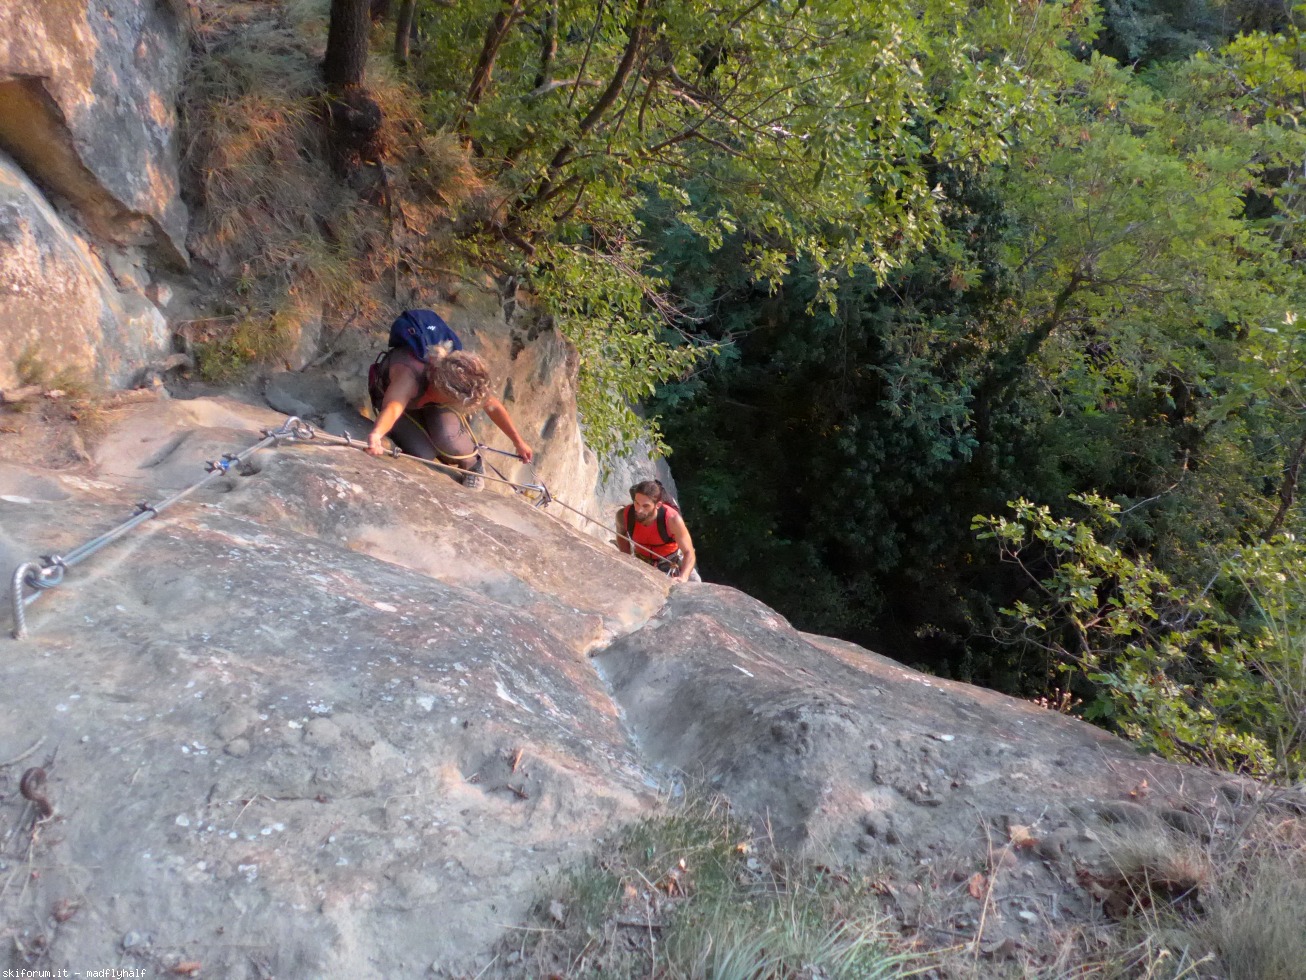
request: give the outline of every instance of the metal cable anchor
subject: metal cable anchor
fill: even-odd
[[[29,562],[20,565],[14,572],[11,592],[14,623],[12,634],[15,639],[22,639],[26,634],[25,607],[33,601],[45,590],[53,589],[62,583],[66,566],[61,556],[42,556],[41,563]],[[26,588],[37,590],[30,596],[23,594]]]
[[[295,416],[290,416],[279,428],[262,430],[262,434],[265,438],[299,440],[306,440],[313,439],[316,434],[312,426]]]

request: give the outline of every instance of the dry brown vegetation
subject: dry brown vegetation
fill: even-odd
[[[503,942],[499,960],[513,976],[714,978],[919,977],[948,980],[1108,978],[1158,980],[1298,980],[1306,977],[1306,844],[1299,815],[1275,810],[1273,804],[1249,811],[1231,834],[1202,849],[1182,834],[1160,829],[1132,831],[1099,839],[1106,857],[1099,865],[1078,867],[1066,884],[1094,898],[1095,917],[1042,916],[1042,938],[992,943],[932,926],[940,896],[925,895],[911,925],[902,920],[894,898],[904,885],[891,873],[877,875],[788,860],[731,819],[725,803],[698,803],[670,808],[663,816],[641,822],[600,847],[591,860],[547,883],[532,922]]]
[[[414,290],[461,268],[454,228],[461,215],[484,212],[491,197],[464,149],[451,137],[428,133],[422,121],[419,95],[381,55],[374,58],[368,69],[368,90],[383,110],[382,163],[345,176],[333,171],[325,126],[320,65],[326,30],[326,4],[300,1],[277,4],[200,3],[196,47],[181,101],[184,170],[194,210],[190,251],[212,274],[208,312],[186,330],[203,374],[211,380],[232,380],[254,364],[276,363],[296,345],[300,324],[320,314],[327,329],[382,323]]]

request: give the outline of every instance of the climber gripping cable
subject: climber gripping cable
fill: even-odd
[[[648,480],[635,484],[630,490],[632,503],[620,509],[617,515],[617,547],[624,553],[634,555],[680,582],[702,580],[696,570],[696,556],[692,538],[675,502],[670,497],[659,480]]]
[[[464,351],[460,339],[437,314],[428,310],[409,310],[396,319],[391,329],[389,349],[379,356],[369,372],[369,398],[378,414],[367,443],[367,451],[375,456],[385,453],[383,439],[389,435],[406,454],[429,460],[437,460],[464,470],[462,481],[466,489],[478,490],[483,488],[484,462],[471,431],[468,416],[482,408],[498,428],[510,439],[519,458],[529,464],[534,452],[520,435],[502,402],[489,394],[492,382],[487,364],[480,356]]]

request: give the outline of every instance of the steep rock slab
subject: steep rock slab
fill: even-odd
[[[0,147],[12,154],[31,177],[53,194],[68,201],[91,234],[122,245],[150,245],[174,265],[186,265],[187,212],[179,196],[176,105],[186,51],[184,32],[172,5],[156,0],[41,0],[0,0]]]
[[[523,920],[541,874],[574,859],[586,842],[646,810],[652,786],[602,684],[580,651],[604,631],[634,626],[630,602],[661,603],[661,581],[509,497],[472,493],[416,465],[374,460],[355,450],[288,447],[266,457],[255,475],[227,476],[69,572],[67,584],[31,607],[32,636],[6,645],[0,675],[9,707],[0,723],[0,757],[11,759],[42,739],[23,765],[46,764],[56,819],[30,830],[14,770],[3,798],[3,872],[25,878],[0,898],[7,965],[85,970],[96,964],[143,967],[161,975],[181,962],[200,962],[214,976],[421,976],[433,965],[464,970],[512,923]],[[41,473],[6,464],[0,474],[0,554],[25,557],[78,545],[130,513],[129,502],[190,483],[204,471],[196,462],[252,443],[248,405],[206,402],[173,404],[170,423],[146,409],[116,427],[96,474]]]
[[[223,510],[347,547],[530,612],[552,626],[580,654],[644,623],[663,604],[669,582],[632,559],[620,559],[613,548],[576,534],[558,518],[530,506],[496,483],[479,493],[466,492],[452,476],[409,459],[373,458],[358,449],[310,442],[265,450],[250,461],[260,476],[226,481],[232,491],[222,498]],[[131,488],[131,493],[160,496],[193,483],[204,475],[204,463],[257,442],[261,430],[277,428],[285,417],[223,398],[165,402],[137,407],[125,415],[97,450],[99,476]]]
[[[1249,781],[1141,755],[1130,745],[1083,722],[993,692],[920,674],[849,643],[799,633],[773,611],[735,590],[709,585],[676,589],[662,612],[645,627],[615,642],[596,658],[648,761],[723,794],[782,847],[834,864],[889,872],[906,926],[914,923],[922,896],[958,905],[937,919],[973,935],[978,903],[960,886],[980,867],[994,874],[991,898],[997,905],[986,936],[995,937],[1046,916],[1022,903],[1030,892],[1066,894],[1052,909],[1086,911],[1091,899],[1076,883],[1071,863],[1090,864],[1106,859],[1098,839],[1113,829],[1172,829],[1200,841],[1246,816],[1259,792]]]
[[[138,294],[120,293],[86,241],[65,223],[26,176],[5,154],[0,155],[0,390],[19,384],[17,364],[25,354],[32,353],[51,374],[65,368],[118,387],[130,384],[142,366],[168,350],[169,332],[160,311]]]

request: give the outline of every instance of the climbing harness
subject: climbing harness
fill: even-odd
[[[27,632],[25,609],[45,592],[62,584],[66,571],[144,522],[158,516],[165,510],[219,477],[238,467],[260,450],[279,443],[311,443],[343,446],[365,450],[368,444],[349,435],[337,436],[317,431],[309,424],[292,415],[279,429],[262,431],[263,439],[241,452],[223,454],[220,460],[206,462],[207,476],[157,504],[138,503],[132,516],[108,531],[63,555],[52,554],[19,565],[12,577],[13,639],[23,639]],[[554,496],[531,463],[520,460],[529,470],[534,483],[517,483],[506,478],[498,468],[490,465],[496,476],[483,475],[483,479],[506,485],[538,510],[555,503],[586,521],[606,530],[607,526]],[[430,467],[460,475],[467,472],[460,467],[403,453],[396,444],[390,451],[389,456],[413,459]],[[518,455],[478,443],[477,450],[520,459]],[[617,530],[617,536],[627,541],[633,549],[648,550]]]

